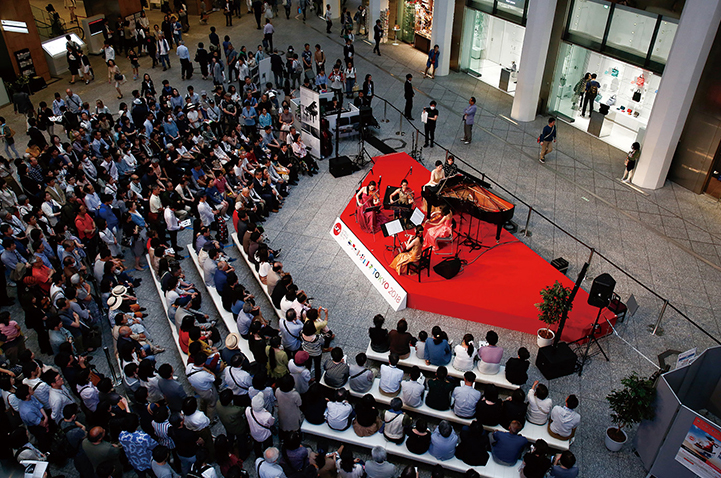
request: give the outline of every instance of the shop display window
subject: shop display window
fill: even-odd
[[[610,4],[602,0],[576,0],[573,4],[573,9],[570,14],[568,33],[569,38],[575,43],[592,48],[596,48],[600,47],[603,41],[604,33],[610,10]]]
[[[563,41],[555,71],[551,96],[549,100],[549,109],[553,114],[557,114],[577,127],[585,130],[588,126],[588,110],[584,119],[580,116],[582,108],[583,92],[581,81],[585,73],[596,73],[600,87],[594,102],[594,110],[598,111],[601,105],[609,106],[605,120],[614,123],[610,136],[600,138],[613,145],[624,149],[643,134],[659,88],[661,76],[652,72],[614,58]]]
[[[417,0],[415,3],[415,33],[429,40],[431,39],[433,14],[433,0]]]
[[[496,6],[498,15],[505,18],[509,18],[516,19],[520,23],[524,16],[525,0],[498,0]]]
[[[632,61],[644,62],[650,47],[658,16],[653,14],[648,14],[636,9],[617,5],[614,11],[607,39],[606,46],[610,51],[614,51],[620,58],[627,58]]]
[[[663,65],[665,65],[678,28],[677,20],[668,19],[664,17],[660,24],[651,55],[651,61]]]

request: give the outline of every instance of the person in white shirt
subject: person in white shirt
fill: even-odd
[[[187,365],[186,370],[186,374],[188,381],[195,391],[201,400],[201,407],[209,418],[213,418],[215,414],[216,403],[218,398],[214,383],[215,379],[215,375],[203,367],[207,356],[202,352],[200,352],[193,357],[194,362]]]
[[[380,370],[380,377],[379,390],[381,394],[388,396],[396,396],[399,392],[401,388],[401,384],[403,377],[403,371],[397,367],[399,360],[398,354],[392,353],[389,356],[389,364],[382,364]]]
[[[465,334],[462,342],[454,347],[455,356],[453,360],[452,365],[456,370],[464,372],[472,370],[474,366],[474,362],[477,356],[477,350],[474,345],[474,337],[470,334]]]
[[[581,418],[579,414],[575,411],[579,404],[579,400],[575,395],[571,394],[567,398],[564,406],[554,406],[549,417],[548,428],[549,434],[553,437],[562,440],[570,440],[574,437]]]
[[[424,381],[419,366],[414,366],[410,371],[410,379],[401,382],[401,391],[400,398],[402,399],[403,403],[410,407],[420,407],[423,403],[423,397],[425,390]]]
[[[265,408],[265,400],[263,394],[259,393],[253,397],[250,407],[246,407],[245,414],[250,433],[254,441],[254,448],[256,456],[261,456],[263,450],[273,445],[271,427],[275,423],[275,419]]]
[[[252,377],[247,371],[243,370],[242,365],[244,360],[242,354],[237,354],[232,357],[230,364],[230,367],[226,367],[223,373],[223,386],[231,390],[236,397],[245,397],[249,402],[248,391],[252,384]]]
[[[528,406],[527,411],[527,421],[533,424],[540,425],[544,425],[547,421],[552,408],[552,399],[548,395],[548,388],[544,385],[536,381],[528,392],[527,397]]]
[[[198,199],[199,199],[198,206],[197,205],[199,215],[203,226],[210,227],[215,221],[215,213],[213,209],[207,202],[207,198],[205,195],[201,195]]]
[[[283,468],[278,463],[280,457],[280,453],[278,449],[274,447],[269,447],[264,451],[263,456],[258,457],[255,462],[255,468],[259,478],[286,478]]]
[[[62,376],[53,370],[51,370],[42,374],[42,379],[52,388],[49,392],[49,403],[51,410],[51,418],[58,424],[63,418],[63,410],[65,406],[72,403],[76,403],[71,393],[64,385],[64,380]]]
[[[217,249],[211,249],[208,253],[208,259],[205,260],[202,267],[203,269],[203,277],[205,282],[208,287],[215,287],[215,272],[217,269],[217,260],[220,253]]]
[[[174,204],[170,204],[163,212],[166,225],[166,229],[170,237],[171,247],[177,252],[181,252],[177,242],[178,233],[183,229],[180,225],[177,217],[175,213],[176,208]]]
[[[42,370],[36,362],[32,361],[23,364],[23,375],[25,376],[23,383],[29,386],[34,391],[34,395],[46,410],[51,410],[49,398],[50,390],[50,386],[46,383],[42,381],[41,377]]]
[[[353,408],[348,401],[349,390],[341,388],[336,390],[335,394],[332,396],[332,400],[328,402],[325,413],[326,422],[331,429],[338,431],[346,430],[351,424],[353,413]]]

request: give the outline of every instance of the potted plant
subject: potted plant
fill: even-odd
[[[547,325],[546,328],[539,329],[537,335],[537,342],[539,347],[544,347],[552,344],[555,334],[549,328],[558,323],[562,317],[564,312],[564,308],[568,307],[569,313],[573,305],[568,303],[571,292],[571,288],[565,287],[557,280],[552,286],[548,286],[540,291],[543,301],[534,305],[539,311],[539,319]]]
[[[647,378],[641,378],[635,372],[621,380],[622,389],[612,391],[606,397],[611,410],[611,418],[614,426],[607,428],[605,438],[605,445],[611,452],[620,450],[629,437],[622,428],[647,420],[654,419],[655,409],[653,405],[656,392],[653,379]]]

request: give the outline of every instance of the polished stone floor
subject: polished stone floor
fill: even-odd
[[[584,477],[640,477],[646,475],[630,443],[619,453],[609,453],[603,445],[603,432],[610,423],[605,395],[633,370],[648,376],[656,370],[657,355],[669,349],[682,350],[711,347],[720,336],[721,311],[715,300],[721,290],[721,210],[717,202],[669,183],[657,191],[644,191],[619,182],[626,153],[568,125],[559,124],[557,150],[549,155],[544,165],[538,164],[536,139],[547,118],[539,116],[534,122],[517,124],[509,119],[512,97],[464,73],[422,80],[425,55],[406,45],[383,45],[381,58],[371,53],[372,46],[359,38],[356,42],[356,64],[359,78],[372,73],[379,99],[374,105],[376,119],[388,119],[375,134],[400,150],[411,152],[413,130],[394,108],[403,109],[403,82],[408,71],[414,75],[415,97],[414,117],[419,119],[421,108],[434,98],[441,111],[436,135],[440,143],[468,164],[464,168],[482,172],[495,183],[494,188],[516,204],[515,221],[523,228],[531,205],[530,236],[516,235],[546,260],[561,256],[570,261],[569,277],[574,279],[593,248],[589,279],[608,271],[618,282],[616,290],[625,301],[632,293],[640,306],[635,315],[618,326],[618,334],[600,341],[612,360],[594,356],[581,377],[574,375],[547,382],[533,366],[528,383],[538,378],[548,384],[554,403],[560,403],[570,392],[580,396],[582,421],[573,449]],[[328,161],[321,161],[321,175],[304,179],[293,189],[283,209],[264,225],[271,245],[282,249],[285,268],[314,299],[314,304],[330,308],[330,326],[336,334],[335,345],[342,346],[350,358],[367,347],[367,328],[376,313],[384,314],[391,325],[402,316],[409,320],[413,334],[439,323],[456,342],[467,332],[481,338],[489,328],[479,323],[412,310],[393,312],[329,235],[331,225],[352,196],[362,172],[336,180],[328,172]],[[302,48],[302,43],[321,44],[331,62],[343,53],[337,27],[327,36],[324,21],[309,16],[308,21],[276,19],[275,45]],[[146,280],[136,294],[150,312],[149,327],[158,341],[169,348],[159,359],[181,369],[160,303],[147,271],[134,274]],[[250,14],[234,20],[234,27],[224,27],[224,17],[214,12],[210,23],[218,28],[219,36],[229,35],[235,46],[255,50],[262,39]],[[116,112],[118,104],[113,86],[103,81],[106,72],[101,57],[91,59],[98,79],[87,86],[77,82],[73,89],[91,104],[100,97]],[[141,58],[141,74],[149,72],[158,86],[165,77],[177,88],[193,84],[197,92],[213,85],[196,74],[192,81],[181,81],[178,58],[171,54],[172,70],[150,69],[150,58]],[[535,337],[498,328],[505,361],[522,345],[536,355]],[[462,144],[461,113],[471,95],[476,97],[480,108],[471,145]],[[234,263],[241,282],[255,293],[265,311],[270,308],[242,259]],[[193,53],[198,40],[207,42],[208,26],[198,26],[196,17],[191,17],[191,31],[183,36]],[[68,74],[32,97],[34,102],[52,100],[54,92],[68,88]],[[16,131],[24,131],[23,119],[6,106],[0,112]],[[421,162],[428,166],[446,154],[438,147],[423,150]],[[669,301],[657,335],[650,335],[649,325],[656,321],[665,299]],[[356,155],[359,147],[353,139],[341,142],[341,154]],[[202,281],[188,259],[182,263],[187,276],[197,283]],[[149,14],[151,24],[163,20],[156,9]],[[216,314],[208,297],[202,307],[208,314]],[[118,61],[124,74],[131,74],[128,60]],[[132,80],[122,87],[127,99],[134,88]],[[699,325],[693,326],[673,308],[677,308]],[[239,257],[233,246],[225,249],[232,257]],[[181,240],[190,242],[190,232],[184,232]],[[19,306],[10,311],[21,319]],[[424,476],[429,476],[428,467],[421,467]],[[583,285],[587,291],[592,280],[586,280]],[[370,155],[379,154],[368,146]],[[355,11],[354,0],[347,3]]]

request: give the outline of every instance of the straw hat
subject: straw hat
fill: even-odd
[[[241,339],[239,335],[235,333],[231,333],[226,337],[225,344],[226,348],[230,349],[231,350],[237,350],[238,348],[240,339]]]
[[[128,289],[124,286],[120,285],[116,286],[112,289],[112,294],[115,296],[121,296],[126,294],[127,290]]]
[[[108,305],[110,310],[115,310],[119,308],[123,301],[120,297],[114,296],[110,296],[107,302],[107,306]]]

